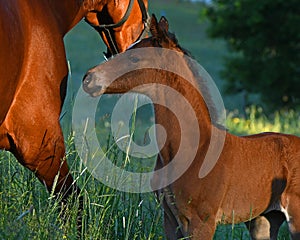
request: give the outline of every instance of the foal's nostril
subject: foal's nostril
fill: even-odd
[[[89,73],[85,75],[83,79],[83,84],[86,86],[87,85],[92,81],[93,75],[92,73]]]

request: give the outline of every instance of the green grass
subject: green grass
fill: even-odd
[[[162,209],[152,193],[138,194],[120,192],[102,184],[91,176],[80,161],[74,148],[73,137],[66,139],[67,153],[67,159],[71,168],[72,174],[81,188],[84,201],[82,239],[138,239],[164,239],[162,219]],[[76,220],[77,208],[64,209],[64,213],[68,216],[66,221],[62,221],[63,213],[59,210],[57,202],[51,198],[44,188],[31,172],[21,166],[12,155],[6,152],[0,152],[0,171],[1,175],[0,194],[0,239],[76,239]],[[237,113],[230,113],[227,122],[230,127],[230,131],[239,134],[257,133],[263,130],[286,130],[284,132],[300,134],[299,128],[295,129],[299,124],[299,115],[293,112],[282,113],[282,112],[275,113],[272,119],[267,118],[259,108],[252,107],[248,110],[245,118],[238,117]],[[249,235],[242,223],[238,225],[220,225],[217,230],[214,239],[218,240],[229,239],[249,239]],[[121,161],[125,157],[123,152],[114,147],[110,153],[112,161]],[[286,226],[282,226],[280,239],[289,239]],[[109,132],[105,130],[102,134],[109,136]]]
[[[162,223],[162,213],[158,203],[152,193],[138,194],[133,194],[121,192],[110,188],[102,184],[91,176],[84,168],[77,156],[71,138],[67,143],[67,158],[72,170],[72,174],[77,181],[82,190],[82,194],[84,199],[83,226],[81,237],[84,239],[138,239],[159,239],[163,236]],[[1,182],[0,189],[0,239],[75,239],[77,234],[76,229],[76,223],[77,207],[68,208],[64,208],[62,213],[59,209],[57,201],[51,198],[42,185],[37,180],[33,174],[19,164],[12,155],[6,152],[0,152],[0,159]],[[61,220],[63,215],[67,216],[65,221]],[[115,156],[119,154],[114,152]]]

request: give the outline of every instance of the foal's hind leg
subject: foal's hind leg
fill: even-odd
[[[270,224],[270,240],[277,240],[277,238],[280,227],[282,224],[286,219],[285,215],[280,211],[272,211],[265,214],[263,215],[266,217]]]
[[[287,197],[288,201],[287,210],[286,214],[287,214],[289,229],[293,240],[299,240],[300,238],[300,197],[299,195],[294,193],[295,194],[292,194]]]
[[[247,223],[246,224],[250,232],[251,238],[254,240],[263,240],[268,239],[273,240],[277,240],[279,229],[282,224],[285,220],[285,217],[283,213],[279,211],[272,211],[265,214],[254,219]]]
[[[267,219],[263,216],[258,216],[257,218],[253,219],[250,221],[245,223],[250,233],[251,239],[254,240],[266,240],[270,239],[270,225]]]

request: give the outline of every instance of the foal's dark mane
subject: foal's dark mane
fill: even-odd
[[[170,32],[166,32],[167,35],[169,39],[171,39],[173,43],[175,43],[177,48],[181,50],[185,55],[194,59],[194,58],[189,50],[188,50],[184,48],[180,45],[176,36],[175,33]]]
[[[184,48],[180,45],[177,38],[175,34],[170,32],[166,32],[167,36],[176,46],[185,56],[187,56],[186,61],[188,65],[194,76],[194,78],[197,83],[199,89],[201,93],[203,100],[204,98],[207,105],[208,110],[209,108],[209,112],[212,124],[218,128],[223,129],[225,129],[225,126],[223,126],[222,119],[220,115],[223,113],[219,113],[216,107],[207,84],[201,75],[199,70],[197,67],[195,70],[195,59],[192,55],[191,52]]]

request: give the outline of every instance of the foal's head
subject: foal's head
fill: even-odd
[[[131,49],[145,47],[155,47],[168,49],[173,50],[184,53],[189,55],[188,51],[184,49],[178,44],[178,40],[176,38],[175,34],[169,32],[169,24],[166,18],[165,17],[161,17],[160,21],[158,22],[154,14],[153,13],[151,20],[150,27],[150,31],[152,36],[148,38],[142,40],[138,43],[131,47]]]
[[[164,17],[162,17],[159,22],[153,14],[151,21],[150,29],[152,36],[142,40],[133,45],[127,52],[116,56],[108,61],[93,68],[88,71],[83,80],[83,87],[85,91],[94,96],[97,96],[104,93],[122,93],[129,90],[133,85],[129,83],[139,85],[133,81],[137,78],[139,70],[139,79],[140,77],[150,73],[144,70],[148,68],[165,69],[161,64],[170,65],[172,60],[173,60],[177,67],[185,65],[180,62],[181,58],[177,56],[176,59],[170,55],[170,52],[174,54],[175,51],[179,55],[188,55],[188,52],[179,45],[175,35],[168,31],[169,27],[168,20]],[[131,79],[126,86],[122,84],[122,89],[116,87],[117,82],[114,80],[122,76],[122,81],[124,78]],[[165,51],[165,49],[172,50],[172,51]],[[146,77],[151,78],[151,75]]]

